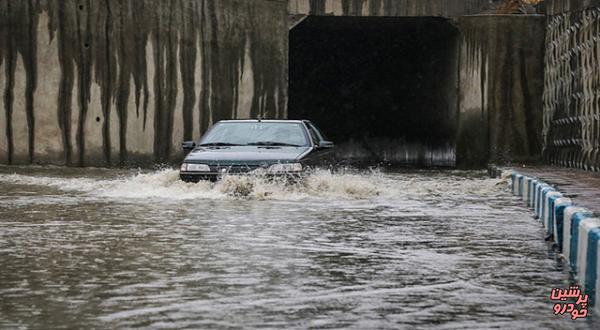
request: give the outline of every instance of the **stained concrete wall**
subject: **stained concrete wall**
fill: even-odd
[[[290,15],[403,16],[456,16],[493,11],[499,0],[289,0],[135,0],[0,0],[0,164],[48,163],[78,165],[104,165],[171,161],[181,157],[180,141],[199,137],[210,124],[220,119],[257,117],[285,118],[287,114],[288,21]],[[457,159],[459,165],[482,165],[489,160],[498,161],[535,159],[540,149],[541,95],[544,18],[528,16],[477,16],[461,18],[460,78]]]
[[[600,4],[600,0],[545,0],[542,4],[545,14],[550,15],[555,15],[566,12],[574,12],[583,10],[587,8],[599,6]]]
[[[289,13],[293,15],[324,15],[347,16],[442,16],[449,17],[482,13],[493,9],[502,0],[289,0]]]
[[[548,19],[546,45],[545,68],[546,74],[544,100],[544,115],[543,144],[545,157],[551,164],[600,171],[600,103],[598,99],[598,90],[600,86],[599,64],[600,60],[600,7],[596,6],[582,11],[573,11],[553,16]]]
[[[544,69],[541,59],[544,55],[545,16],[493,15],[464,17],[459,18],[459,28],[462,35],[459,66],[459,120],[457,138],[457,166],[462,167],[480,167],[488,162],[501,163],[538,160],[541,152],[542,101]]]
[[[212,123],[223,118],[274,117],[285,117],[287,92],[287,2],[283,0],[104,0],[0,0],[0,164],[47,163],[81,165],[101,165],[167,161],[181,157],[180,141],[198,137]]]

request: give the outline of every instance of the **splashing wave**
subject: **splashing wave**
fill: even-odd
[[[96,197],[139,199],[158,198],[179,200],[184,199],[219,199],[298,200],[315,198],[324,199],[370,199],[378,197],[385,198],[417,198],[425,196],[438,196],[448,194],[475,194],[479,195],[496,194],[501,190],[500,185],[501,181],[487,178],[478,179],[466,178],[460,175],[439,177],[435,175],[427,176],[412,174],[385,174],[377,170],[363,171],[348,169],[333,173],[326,170],[317,170],[299,183],[289,183],[284,180],[268,179],[258,176],[229,176],[218,182],[185,183],[179,180],[178,170],[164,169],[152,172],[141,172],[114,178],[42,176],[19,174],[0,174],[0,182],[12,184],[47,186],[63,191],[81,192]]]

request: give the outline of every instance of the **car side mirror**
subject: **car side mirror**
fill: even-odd
[[[331,141],[320,141],[318,147],[321,149],[330,149],[334,147],[334,143]]]
[[[196,143],[193,141],[186,141],[182,143],[182,148],[185,150],[192,150],[196,147]]]

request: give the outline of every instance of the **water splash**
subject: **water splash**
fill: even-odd
[[[180,181],[178,171],[173,169],[164,169],[151,172],[138,172],[114,177],[69,177],[44,174],[45,175],[16,174],[0,174],[0,182],[21,185],[30,185],[51,187],[64,192],[79,192],[91,197],[97,197],[125,199],[150,199],[155,198],[175,200],[198,199],[239,199],[262,200],[303,200],[307,199],[346,200],[365,200],[377,198],[439,198],[446,194],[470,195],[474,194],[481,196],[496,194],[505,189],[501,180],[490,179],[483,176],[477,179],[465,178],[463,172],[457,172],[452,176],[445,175],[442,177],[431,172],[427,177],[419,173],[406,173],[386,174],[379,170],[360,171],[355,169],[345,169],[334,172],[327,170],[318,170],[299,182],[291,183],[283,179],[270,179],[260,176],[228,176],[215,183],[208,182],[188,183]]]

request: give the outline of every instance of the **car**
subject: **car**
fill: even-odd
[[[183,150],[190,150],[180,167],[180,179],[186,182],[198,182],[202,180],[216,181],[225,175],[258,173],[269,176],[300,176],[312,167],[329,164],[333,162],[334,143],[328,140],[319,129],[311,122],[307,120],[227,120],[219,121],[210,128],[197,144],[195,141],[186,141],[182,143]]]

